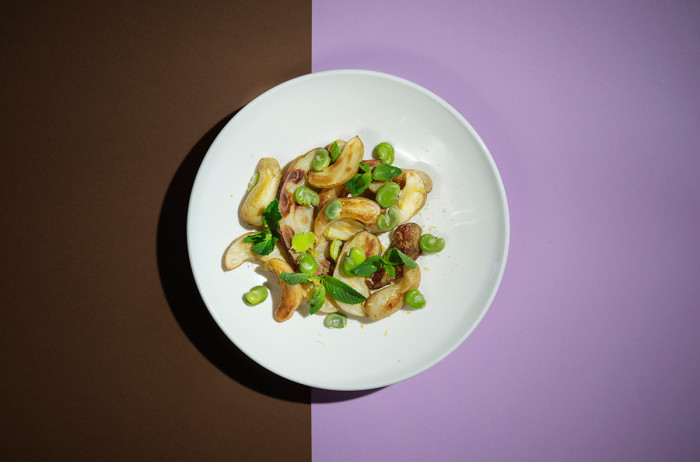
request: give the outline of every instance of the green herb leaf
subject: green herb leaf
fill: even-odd
[[[268,228],[274,237],[279,238],[279,221],[283,218],[279,209],[278,199],[275,199],[269,203],[267,207],[263,213],[262,217],[264,225]]]
[[[310,314],[314,314],[320,310],[323,305],[325,300],[326,290],[324,286],[321,284],[316,287],[315,291],[309,302],[310,307],[309,312]]]
[[[375,180],[383,181],[387,181],[402,173],[402,171],[400,168],[387,164],[380,164],[375,167],[372,172],[372,175]]]
[[[331,158],[332,162],[335,162],[337,158],[341,155],[341,151],[337,143],[338,142],[333,142],[332,148],[331,151]]]
[[[417,263],[412,259],[396,248],[390,248],[387,252],[385,257],[387,261],[394,265],[403,264],[412,269],[414,269],[417,267]]]
[[[370,276],[384,266],[383,257],[380,255],[376,255],[371,257],[370,257],[356,267],[351,270],[351,273],[357,276],[368,277]]]
[[[366,173],[370,173],[371,171],[371,166],[368,164],[364,162],[360,162],[359,165],[359,169]]]
[[[321,278],[321,282],[329,295],[330,295],[339,302],[351,304],[363,303],[367,298],[345,283],[331,276],[324,275],[319,278]]]
[[[384,266],[385,271],[387,274],[388,275],[393,278],[396,274],[396,272],[395,267],[390,264]]]
[[[290,285],[296,285],[302,283],[307,283],[312,281],[316,277],[312,275],[301,273],[297,273],[283,272],[278,276],[281,280]]]
[[[345,183],[352,196],[358,196],[368,188],[372,180],[372,173],[365,173],[359,174],[359,173]]]
[[[244,240],[244,242],[253,244],[252,251],[260,255],[269,255],[273,251],[278,239],[272,235],[268,229],[259,232],[248,236]]]

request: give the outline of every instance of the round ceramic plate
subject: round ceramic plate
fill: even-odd
[[[509,219],[505,192],[494,161],[477,133],[458,112],[430,91],[399,77],[370,71],[340,70],[305,75],[274,87],[247,105],[227,124],[211,146],[200,167],[191,195],[188,213],[188,248],[194,276],[201,294],[215,321],[236,346],[265,368],[288,379],[314,387],[336,390],[361,390],[390,385],[425,371],[457,348],[477,326],[493,300],[503,274],[509,242]],[[427,232],[446,238],[446,249],[440,253],[417,258],[422,270],[421,290],[428,304],[418,311],[405,308],[383,320],[374,323],[351,317],[345,329],[328,329],[323,326],[324,314],[309,315],[306,301],[288,322],[278,323],[272,315],[280,294],[276,277],[250,262],[228,272],[222,269],[222,257],[230,242],[251,229],[239,221],[238,210],[260,157],[275,157],[282,166],[313,148],[358,135],[365,145],[365,158],[371,157],[371,149],[382,141],[390,141],[396,149],[396,166],[426,171],[435,183],[423,209],[412,219]],[[271,288],[271,296],[259,306],[250,307],[243,302],[242,295],[259,283]]]

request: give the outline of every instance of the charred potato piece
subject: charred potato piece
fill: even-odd
[[[377,218],[381,213],[381,207],[375,202],[369,199],[361,197],[351,197],[336,199],[342,204],[342,208],[336,220],[349,218],[367,224],[375,223]],[[326,208],[328,205],[327,203],[318,213],[314,222],[314,233],[317,239],[324,234],[328,226],[332,221],[326,215]]]
[[[408,291],[418,288],[421,278],[420,268],[411,269],[403,265],[403,275],[401,279],[371,294],[365,302],[365,310],[368,316],[373,322],[384,318],[394,313],[404,306],[404,297]]]
[[[414,260],[418,258],[421,253],[418,242],[422,232],[420,226],[415,223],[406,223],[399,226],[394,230],[391,241],[390,248],[396,248]],[[402,266],[397,267],[395,276],[389,276],[383,268],[375,272],[367,279],[366,283],[369,289],[374,290],[378,289],[402,277]]]
[[[352,247],[357,247],[363,250],[367,258],[379,254],[381,250],[381,244],[378,238],[374,234],[364,231],[356,235],[353,239],[345,243],[339,255],[333,276],[353,288],[367,298],[369,295],[369,290],[365,283],[365,278],[361,277],[347,277],[342,269],[342,260],[347,254]],[[336,301],[336,306],[341,310],[349,314],[357,316],[365,316],[363,304],[349,304]]]
[[[320,172],[309,172],[308,178],[311,185],[318,188],[331,188],[343,184],[354,176],[359,169],[359,164],[364,153],[364,148],[361,140],[356,136],[348,141],[343,148],[341,155],[336,159],[335,163]]]
[[[300,253],[294,251],[291,246],[291,242],[294,235],[298,233],[311,231],[313,220],[314,207],[298,205],[295,201],[294,196],[296,189],[302,186],[307,186],[307,172],[309,171],[310,165],[316,153],[316,149],[314,149],[296,159],[291,163],[282,177],[278,198],[279,202],[279,207],[282,218],[279,222],[280,230],[280,239],[284,247],[289,253],[292,259],[296,261]]]
[[[281,179],[281,170],[278,161],[273,158],[261,158],[256,167],[256,172],[259,176],[257,183],[253,186],[240,209],[239,214],[241,220],[246,223],[255,226],[263,226],[262,214],[269,203],[275,198]]]

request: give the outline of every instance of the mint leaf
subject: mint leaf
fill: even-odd
[[[390,264],[388,264],[384,266],[384,269],[387,275],[393,278],[396,274],[396,272],[395,267]]]
[[[359,165],[359,169],[366,173],[370,173],[371,171],[371,166],[368,164],[364,162],[360,162]]]
[[[275,245],[277,241],[277,238],[273,236],[268,229],[264,230],[248,236],[244,240],[244,242],[253,244],[252,251],[260,255],[267,255],[271,253],[274,249]]]
[[[345,183],[352,196],[358,196],[368,188],[372,180],[372,173],[365,173],[359,174],[359,173]]]
[[[278,276],[282,281],[290,285],[297,285],[297,284],[310,282],[314,276],[302,273],[297,273],[283,272]]]
[[[278,199],[275,199],[269,203],[262,215],[263,222],[265,226],[269,229],[273,236],[277,238],[279,237],[279,221],[283,218],[279,209]]]
[[[380,255],[376,255],[371,257],[370,257],[356,267],[351,270],[351,273],[357,276],[368,277],[370,276],[384,266],[383,257]]]
[[[316,289],[313,295],[309,301],[310,308],[309,311],[310,314],[314,314],[320,310],[324,303],[325,299],[326,292],[325,288],[322,284],[317,286],[316,285]]]
[[[337,143],[338,142],[333,142],[332,148],[331,151],[331,162],[335,162],[338,157],[340,156],[341,152],[341,151]]]
[[[394,265],[403,264],[407,266],[412,269],[414,269],[417,267],[417,263],[412,259],[396,248],[390,248],[387,252],[385,256],[387,261]]]
[[[375,167],[372,172],[372,175],[375,180],[382,181],[387,181],[402,173],[402,171],[400,168],[386,164],[380,164]]]
[[[351,304],[363,303],[367,298],[345,283],[331,276],[324,275],[319,278],[321,278],[321,282],[329,295],[330,295],[339,302]]]

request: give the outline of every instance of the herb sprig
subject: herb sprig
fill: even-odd
[[[310,313],[313,314],[320,310],[324,302],[326,293],[341,303],[355,304],[364,302],[367,298],[345,283],[331,276],[327,275],[314,276],[302,273],[295,273],[283,272],[278,276],[281,280],[290,285],[296,285],[302,283],[314,283],[317,288],[309,301],[310,307]]]
[[[368,164],[364,162],[360,162],[360,169],[362,173],[359,172],[352,178],[345,183],[352,196],[358,196],[367,189],[373,180],[382,181],[388,181],[402,173],[402,170],[398,167],[392,166],[388,164],[380,164],[373,168]]]
[[[273,199],[262,214],[262,218],[265,229],[249,236],[244,239],[244,242],[253,244],[252,251],[260,255],[269,255],[273,250],[279,238],[279,222],[282,218],[277,199]]]
[[[417,263],[398,249],[394,248],[390,248],[385,255],[377,255],[370,257],[362,263],[351,270],[351,273],[357,276],[368,277],[377,271],[383,268],[390,277],[395,276],[395,265],[403,264],[412,269],[417,268]]]

